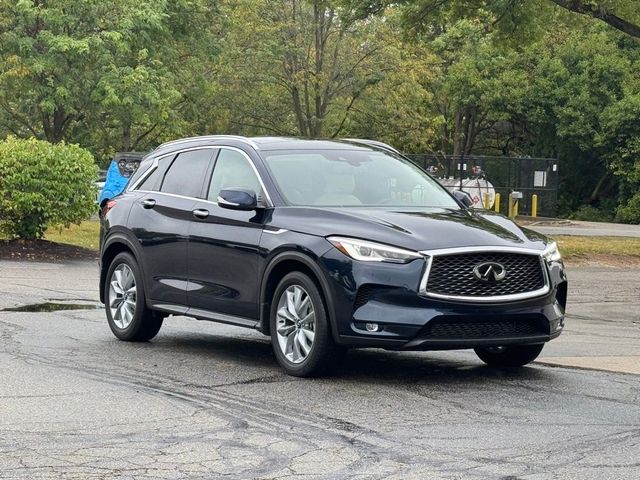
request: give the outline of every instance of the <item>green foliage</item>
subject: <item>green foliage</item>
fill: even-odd
[[[318,137],[362,137],[383,140],[409,153],[423,153],[543,156],[560,158],[561,208],[567,215],[586,204],[606,213],[628,203],[640,185],[640,42],[606,25],[603,16],[615,14],[633,23],[640,22],[637,0],[586,0],[569,4],[595,6],[595,13],[575,14],[555,0],[371,0],[117,0],[102,2],[95,0],[0,0],[0,138],[10,135],[76,143],[90,150],[104,167],[117,150],[146,150],[169,138],[210,133],[300,135]]]
[[[567,12],[581,14],[599,20],[620,31],[633,37],[640,38],[640,10],[637,5],[637,0],[453,0],[443,1],[423,0],[407,0],[407,24],[416,29],[423,29],[428,25],[446,20],[465,18],[479,18],[488,13],[494,18],[491,24],[501,30],[506,39],[511,40],[523,32],[531,34],[531,30],[546,26],[546,14],[560,6]],[[351,0],[351,3],[361,3],[360,10],[366,11],[362,4],[376,6],[379,2],[358,2]]]
[[[574,220],[603,222],[612,221],[613,217],[610,212],[604,210],[590,205],[582,205],[572,213],[569,217]]]
[[[52,142],[80,140],[98,154],[108,156],[116,151],[147,148],[161,140],[181,135],[185,126],[180,117],[180,106],[207,71],[207,63],[216,45],[209,27],[214,8],[211,0],[113,0],[108,2],[77,0],[59,0],[52,2],[0,0],[0,125],[3,130],[24,137],[32,136]]]
[[[637,193],[632,197],[623,205],[618,208],[616,214],[616,220],[621,222],[626,223],[640,224],[640,193]]]
[[[229,0],[221,2],[221,10],[227,23],[221,43],[222,48],[216,64],[217,81],[211,86],[213,110],[226,109],[230,117],[228,130],[235,131],[319,137],[331,137],[344,134],[353,114],[363,106],[364,98],[370,90],[396,72],[399,64],[400,41],[386,22],[379,18],[358,20],[336,2],[322,1],[279,0],[275,1]]]
[[[76,145],[68,145],[61,143],[53,145],[48,142],[34,139],[22,140],[10,137],[0,143],[0,227],[7,236],[28,239],[42,238],[48,226],[68,226],[72,223],[77,223],[89,217],[96,210],[95,201],[96,195],[94,183],[97,173],[97,168],[90,153]]]

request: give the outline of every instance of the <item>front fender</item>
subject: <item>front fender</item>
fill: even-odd
[[[311,246],[316,248],[308,248],[302,249],[296,244],[286,245],[281,246],[267,257],[267,261],[260,282],[260,325],[259,329],[264,333],[269,332],[269,302],[272,300],[268,296],[269,279],[278,266],[286,262],[293,261],[303,265],[311,272],[317,281],[324,299],[331,328],[332,334],[337,341],[336,317],[335,312],[334,303],[326,276],[319,264],[318,259],[323,254],[331,247],[324,238],[318,237],[317,244]]]

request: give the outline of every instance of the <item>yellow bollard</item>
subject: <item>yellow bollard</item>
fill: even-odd
[[[531,216],[533,217],[537,217],[537,204],[538,198],[537,194],[533,194],[532,197]]]
[[[484,208],[488,210],[491,208],[490,198],[490,194],[489,192],[485,192],[484,195]]]
[[[494,202],[495,210],[498,214],[500,211],[500,205],[501,197],[500,193],[496,193]]]
[[[514,191],[509,194],[508,200],[509,212],[509,218],[516,218],[519,214],[518,210],[519,208],[519,201],[522,197],[522,192]]]

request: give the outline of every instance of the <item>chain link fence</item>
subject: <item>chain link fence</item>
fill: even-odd
[[[411,154],[406,156],[424,169],[428,171],[444,185],[448,188],[459,188],[461,184],[466,189],[475,182],[477,186],[474,191],[481,192],[488,189],[487,182],[501,195],[500,212],[506,213],[508,208],[508,198],[510,193],[516,191],[522,193],[522,198],[519,202],[519,215],[531,215],[532,194],[536,194],[538,198],[538,216],[555,217],[558,211],[559,167],[558,159],[545,158],[489,156],[472,155],[461,156],[430,154]]]

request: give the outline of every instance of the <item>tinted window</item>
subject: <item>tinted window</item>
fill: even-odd
[[[178,155],[169,168],[164,178],[161,189],[162,192],[175,194],[192,197],[197,197],[200,195],[203,179],[206,173],[213,150],[209,149],[202,149],[182,153]]]
[[[221,149],[217,160],[215,166],[209,189],[208,199],[212,201],[216,201],[220,190],[231,187],[240,187],[253,190],[257,196],[261,195],[260,183],[248,159],[241,153],[233,150]]]
[[[164,157],[159,159],[157,168],[139,185],[138,189],[148,191],[155,191],[159,190],[161,180],[165,173],[167,168],[170,164],[174,156],[170,156],[168,157]]]
[[[370,150],[306,150],[304,151],[278,151],[266,152],[265,159],[279,188],[290,204],[309,206],[380,206],[440,207],[456,209],[460,207],[441,185],[412,163],[398,156]]]

